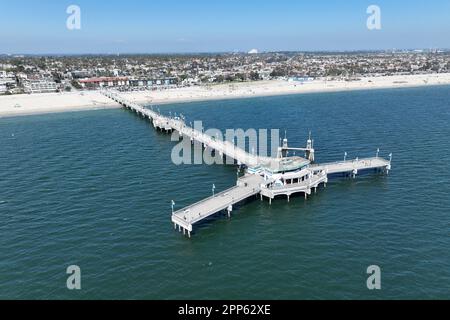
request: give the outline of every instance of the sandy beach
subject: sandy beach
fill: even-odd
[[[35,94],[27,94],[4,96],[0,96],[0,117],[7,117],[29,115],[52,113],[89,110],[95,110],[99,109],[119,107],[119,105],[115,105],[107,98],[102,95],[98,92],[75,92],[73,93],[57,93]]]
[[[293,82],[278,80],[251,82],[189,87],[155,91],[146,91],[123,93],[125,97],[138,103],[160,105],[164,104],[227,99],[308,93],[395,88],[441,85],[450,85],[450,73],[443,74],[417,75],[374,77],[369,77],[356,81],[333,81],[317,80],[305,83]],[[97,91],[85,92],[61,93],[22,95],[0,96],[0,117],[6,117],[71,111],[94,110],[109,108],[118,108],[119,106],[103,96]]]

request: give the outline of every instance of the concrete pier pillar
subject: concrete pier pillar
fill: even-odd
[[[272,198],[269,198],[269,205],[273,204],[272,203]]]
[[[287,201],[290,202],[290,195],[287,195]]]
[[[230,204],[227,209],[228,217],[229,218],[231,218],[231,214],[233,210],[233,206],[234,205]]]
[[[308,195],[307,195],[306,191],[305,194],[304,192],[305,200],[307,200]]]
[[[188,231],[188,237],[191,238],[191,233],[192,232]]]
[[[176,231],[177,226],[175,222],[174,224],[174,228]]]

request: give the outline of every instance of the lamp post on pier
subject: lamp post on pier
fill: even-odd
[[[171,201],[172,215],[174,214],[174,208],[175,204],[174,200]]]
[[[347,153],[346,151],[344,154],[344,162],[345,162],[348,154]]]
[[[216,189],[215,184],[213,184],[212,188],[213,198],[215,195],[215,187]]]
[[[379,150],[379,148],[377,149],[376,158],[380,157],[379,156],[380,148]]]

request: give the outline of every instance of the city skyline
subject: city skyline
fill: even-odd
[[[106,5],[84,1],[42,1],[38,4],[28,0],[4,3],[0,16],[1,36],[0,54],[130,54],[228,52],[245,52],[255,48],[261,51],[346,51],[430,48],[449,49],[446,35],[450,32],[449,3],[445,1],[435,1],[431,7],[424,1],[399,1],[392,3],[385,1],[348,1],[344,4],[326,0],[320,4],[285,1],[278,2],[264,1],[240,3],[234,0],[223,3],[211,3],[201,0],[191,4],[176,1],[169,4],[134,1],[130,3],[111,1]],[[81,30],[70,30],[66,27],[67,7],[77,5],[81,10]],[[381,30],[369,30],[366,23],[369,16],[366,9],[371,5],[377,5],[381,10]]]

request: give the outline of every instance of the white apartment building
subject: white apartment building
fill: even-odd
[[[56,82],[48,80],[25,80],[23,84],[24,86],[25,93],[49,93],[56,92],[57,90],[57,86]]]
[[[6,71],[0,71],[0,94],[4,94],[10,88],[12,88],[16,86],[16,80],[14,76],[14,74],[5,72]]]

